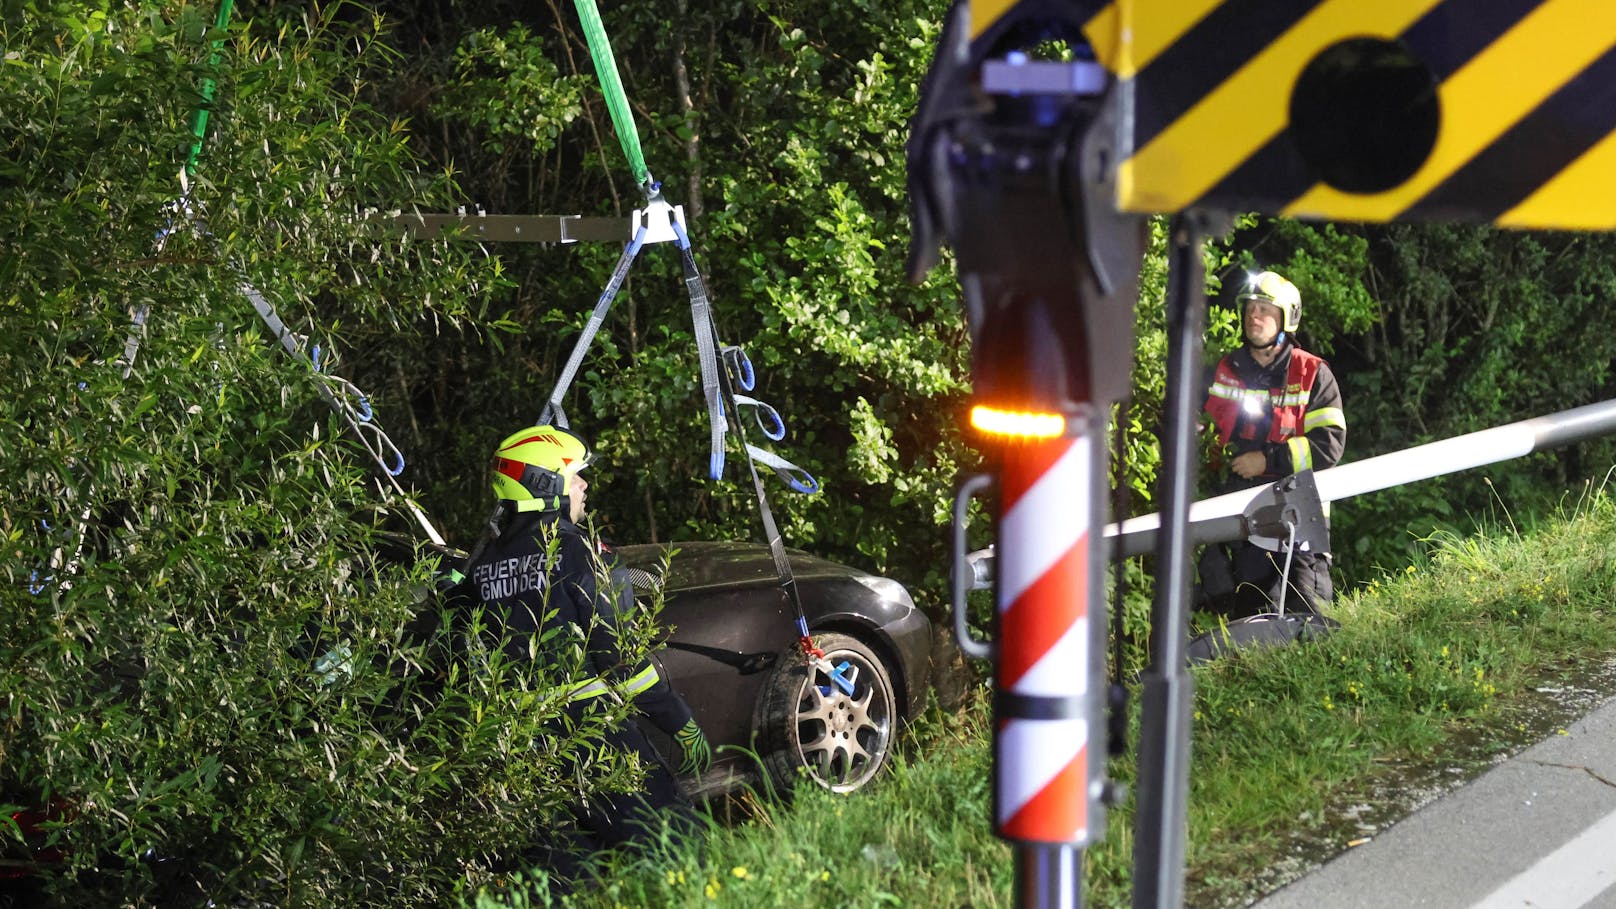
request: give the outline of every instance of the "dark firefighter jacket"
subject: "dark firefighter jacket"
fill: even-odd
[[[632,608],[632,593],[624,571],[614,568],[611,553],[599,553],[571,520],[559,513],[519,513],[468,569],[462,586],[466,596],[487,606],[489,622],[501,622],[507,654],[515,659],[527,660],[532,652],[543,661],[554,647],[567,647],[583,638],[593,678],[572,688],[569,699],[576,705],[614,690],[633,697],[636,706],[660,729],[671,735],[691,719],[690,709],[649,660],[626,666],[615,635],[619,612]],[[609,572],[612,590],[602,589],[601,577]]]
[[[1344,450],[1346,425],[1338,384],[1325,361],[1287,342],[1280,354],[1266,367],[1258,365],[1245,346],[1223,357],[1215,370],[1204,408],[1213,419],[1221,442],[1228,447],[1230,458],[1252,451],[1262,451],[1267,459],[1264,474],[1251,480],[1231,479],[1231,488],[1264,484],[1305,469],[1321,470],[1336,465]]]

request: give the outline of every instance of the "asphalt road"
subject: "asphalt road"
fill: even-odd
[[[1611,699],[1578,721],[1413,814],[1254,905],[1256,909],[1398,909],[1405,906],[1444,909],[1616,909],[1616,699]]]

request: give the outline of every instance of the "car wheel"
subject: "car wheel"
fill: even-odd
[[[896,716],[896,705],[890,670],[870,648],[848,634],[828,633],[815,638],[842,685],[823,668],[812,665],[799,656],[782,660],[771,674],[759,699],[754,728],[760,752],[771,778],[786,789],[803,777],[836,792],[849,792],[863,787],[884,767],[890,755]]]

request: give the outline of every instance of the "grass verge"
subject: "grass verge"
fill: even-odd
[[[1483,767],[1488,759],[1537,739],[1580,705],[1545,702],[1538,689],[1592,672],[1616,652],[1616,506],[1601,498],[1577,514],[1520,536],[1510,530],[1487,537],[1436,540],[1429,561],[1342,597],[1333,612],[1344,627],[1323,641],[1287,649],[1243,652],[1197,671],[1186,897],[1191,906],[1240,906],[1437,792]],[[600,888],[559,903],[581,906],[1009,906],[1013,856],[990,832],[990,720],[984,695],[952,715],[933,711],[912,729],[908,751],[877,786],[849,797],[803,787],[789,805],[758,802],[753,822],[715,827],[701,849],[674,850],[652,859],[608,862]],[[1129,905],[1133,800],[1111,811],[1107,836],[1087,850],[1086,905]],[[515,888],[503,895],[479,897],[478,907],[546,905],[546,899]],[[1111,776],[1132,784],[1132,754],[1111,762]]]

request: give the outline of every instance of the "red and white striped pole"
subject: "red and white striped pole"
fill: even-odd
[[[996,833],[1017,846],[1017,906],[1081,906],[1081,849],[1093,839],[1103,815],[1091,811],[1099,783],[1090,768],[1091,753],[1103,751],[1103,727],[1096,729],[1095,631],[1104,631],[1092,624],[1090,604],[1097,601],[1097,513],[1096,476],[1104,458],[1088,420],[1073,419],[1062,437],[1013,441],[1000,448],[997,556],[994,783]]]
[[[1002,510],[996,569],[999,573],[996,686],[1002,706],[1032,707],[1044,701],[1082,699],[1086,695],[1089,652],[1087,587],[1089,524],[1086,518],[1090,463],[1085,439],[1060,438],[1012,445],[1006,452],[1001,477]],[[998,771],[996,821],[1000,835],[1015,841],[1076,844],[1086,839],[1087,719],[1081,714],[1030,709],[1011,712],[999,720],[996,755]]]

